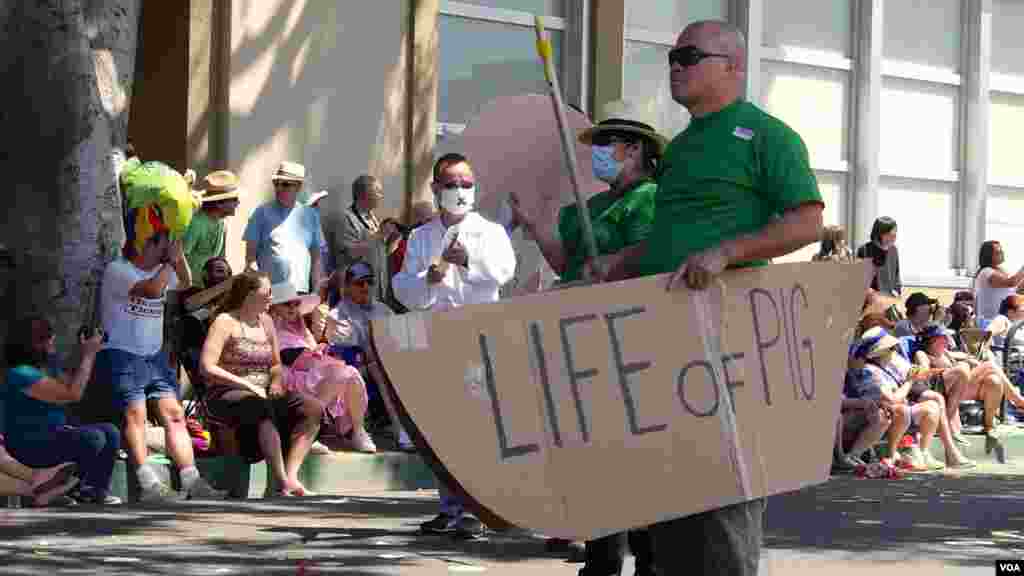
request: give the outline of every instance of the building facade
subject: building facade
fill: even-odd
[[[350,203],[349,183],[363,171],[384,179],[388,214],[399,215],[415,200],[429,197],[429,168],[437,152],[458,147],[458,134],[481,106],[496,96],[546,91],[534,48],[533,15],[543,15],[553,41],[566,101],[590,113],[615,98],[652,99],[659,110],[660,130],[671,136],[686,127],[688,115],[669,98],[667,52],[686,23],[705,18],[728,19],[746,31],[749,47],[747,98],[792,125],[805,138],[826,204],[826,223],[846,225],[856,245],[866,240],[874,218],[885,214],[898,220],[903,277],[907,286],[954,287],[968,284],[982,240],[1002,240],[1011,268],[1024,264],[1024,209],[1024,163],[1016,161],[1014,144],[1024,127],[1024,41],[1015,26],[1024,23],[1024,3],[1017,0],[496,0],[360,0],[336,3],[293,0],[191,0],[185,54],[186,110],[174,124],[188,143],[180,161],[200,171],[225,167],[239,172],[250,194],[231,225],[231,244],[237,244],[251,208],[270,198],[269,176],[277,162],[287,158],[307,164],[310,192],[326,187],[335,191],[329,210],[336,215]],[[133,104],[133,119],[155,110],[159,98],[144,90]],[[240,244],[228,250],[234,265],[242,261]],[[813,247],[791,258],[808,260]]]

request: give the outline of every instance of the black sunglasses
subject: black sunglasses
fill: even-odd
[[[473,188],[475,186],[475,182],[461,181],[453,181],[449,182],[441,183],[441,187],[444,189],[454,189],[458,188],[467,189]]]
[[[695,46],[690,45],[674,48],[668,52],[668,60],[670,66],[676,64],[684,68],[697,65],[703,60],[710,57],[729,58],[729,55],[725,54],[704,52]]]

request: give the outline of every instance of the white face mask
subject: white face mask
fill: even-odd
[[[465,188],[455,186],[451,187],[442,188],[439,195],[439,204],[442,209],[456,216],[464,215],[473,210],[475,203],[475,187]]]

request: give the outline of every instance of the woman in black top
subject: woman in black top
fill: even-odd
[[[877,268],[876,275],[872,282],[871,288],[885,295],[899,297],[902,287],[898,252],[895,243],[897,235],[897,222],[891,217],[884,216],[877,219],[873,225],[869,242],[858,249],[856,258],[867,258],[872,260]]]

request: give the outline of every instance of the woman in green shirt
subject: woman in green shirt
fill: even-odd
[[[615,101],[605,106],[605,120],[579,134],[579,141],[591,146],[594,176],[611,186],[588,199],[587,204],[597,246],[599,264],[605,269],[622,257],[622,250],[645,239],[651,228],[654,216],[654,203],[657,186],[653,180],[655,169],[668,140],[657,133],[640,109],[628,101]],[[584,239],[577,206],[573,204],[560,208],[556,229],[545,229],[534,215],[525,214],[516,195],[511,193],[509,202],[517,220],[536,241],[544,257],[563,283],[577,281],[590,276]]]
[[[653,222],[656,187],[653,178],[657,164],[667,143],[666,139],[655,131],[632,103],[620,101],[609,103],[604,110],[606,119],[579,134],[579,141],[591,146],[594,176],[610,185],[609,189],[596,194],[586,201],[592,223],[600,267],[605,270],[625,255],[623,249],[645,240]],[[537,220],[524,212],[517,197],[512,193],[509,202],[516,219],[534,238],[547,261],[563,283],[573,282],[591,277],[577,205],[573,204],[560,208],[556,230],[544,229]],[[586,543],[585,566],[580,572],[580,576],[618,574],[622,569],[625,539],[635,556],[636,574],[653,573],[652,556],[646,530],[633,530],[626,534],[615,534]]]

